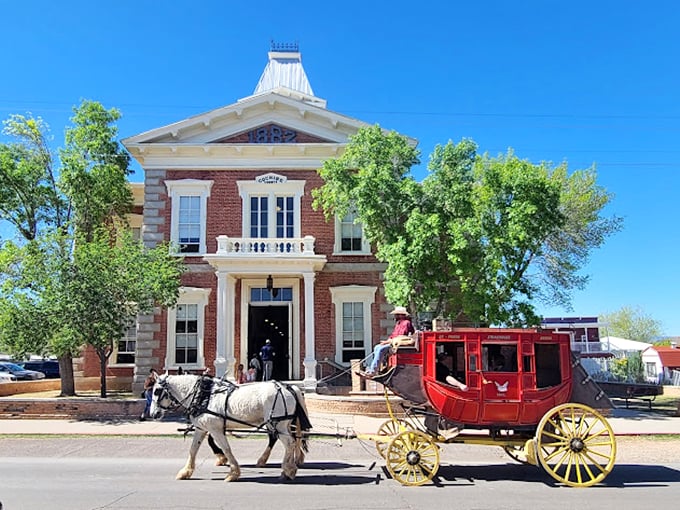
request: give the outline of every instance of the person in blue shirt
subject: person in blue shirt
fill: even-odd
[[[262,361],[263,367],[263,375],[262,380],[267,381],[272,379],[273,366],[273,362],[275,354],[273,347],[272,347],[270,339],[266,339],[265,344],[260,351],[260,357]]]

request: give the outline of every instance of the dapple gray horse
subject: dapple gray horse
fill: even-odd
[[[272,381],[245,384],[240,386],[203,376],[189,375],[165,375],[159,377],[154,387],[150,415],[157,419],[168,409],[181,409],[188,417],[195,430],[187,464],[177,473],[176,479],[187,479],[191,477],[195,468],[195,457],[202,442],[209,433],[225,455],[231,470],[224,481],[234,481],[240,477],[240,469],[227,440],[225,431],[244,427],[260,429],[281,440],[285,451],[282,463],[281,479],[294,479],[302,450],[301,445],[304,440],[304,432],[311,428],[302,392],[296,387]],[[271,450],[272,441],[258,462],[265,462]]]

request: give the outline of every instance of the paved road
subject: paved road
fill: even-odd
[[[645,462],[625,460],[641,448],[621,445],[621,460],[601,486],[579,489],[560,487],[538,468],[514,463],[498,448],[463,445],[443,446],[441,466],[434,484],[420,487],[403,487],[387,477],[373,444],[357,440],[345,441],[340,448],[333,440],[314,439],[307,461],[294,482],[278,483],[282,450],[277,446],[272,456],[272,465],[259,469],[253,464],[264,445],[264,440],[242,439],[233,441],[234,452],[242,465],[242,480],[228,484],[222,481],[228,468],[215,467],[208,447],[202,448],[194,478],[189,481],[174,481],[175,473],[184,463],[189,443],[179,437],[119,437],[9,438],[0,438],[0,498],[6,510],[46,508],[55,509],[211,509],[262,508],[280,510],[312,510],[349,508],[374,509],[454,508],[459,509],[593,508],[604,509],[646,508],[652,500],[657,508],[674,508],[680,498],[680,461],[657,463],[649,456]]]

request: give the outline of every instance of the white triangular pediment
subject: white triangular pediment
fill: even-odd
[[[349,136],[368,123],[354,119],[273,91],[267,93],[251,96],[236,103],[124,139],[123,143],[126,147],[142,144],[207,144],[216,142],[265,125],[273,124],[306,133],[317,138],[333,143],[346,144]]]

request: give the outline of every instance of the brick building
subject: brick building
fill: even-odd
[[[339,156],[351,135],[366,123],[328,110],[325,100],[314,96],[296,47],[273,47],[266,67],[253,94],[227,106],[125,139],[122,143],[145,170],[142,238],[148,247],[168,239],[179,246],[188,269],[183,277],[180,301],[176,307],[138,318],[134,360],[114,355],[110,373],[133,378],[133,389],[139,388],[149,369],[202,371],[207,368],[217,375],[233,376],[235,364],[244,363],[270,338],[276,352],[275,379],[302,381],[306,389],[316,388],[320,364],[329,361],[349,367],[349,359],[363,358],[370,352],[372,340],[386,337],[391,326],[381,282],[384,266],[376,261],[360,227],[350,215],[327,223],[321,211],[313,211],[311,190],[323,184],[317,172],[325,159]]]

